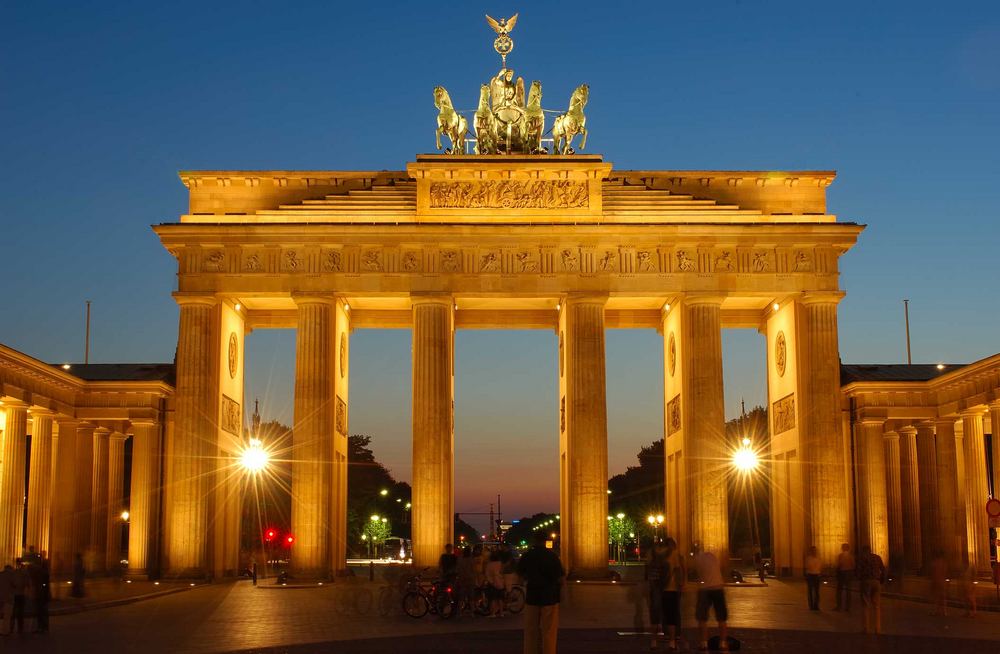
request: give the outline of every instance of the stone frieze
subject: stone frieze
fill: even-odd
[[[558,180],[521,181],[517,180],[490,180],[465,182],[436,182],[431,184],[429,194],[431,208],[501,209],[564,209],[585,208],[589,206],[589,191],[586,183]]]

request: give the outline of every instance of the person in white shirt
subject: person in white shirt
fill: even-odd
[[[807,585],[807,597],[809,610],[819,611],[819,604],[820,584],[822,568],[822,564],[815,546],[811,546],[808,550],[804,562],[805,574]]]
[[[728,651],[728,631],[727,627],[728,611],[724,589],[724,581],[719,560],[712,552],[702,552],[700,545],[696,543],[693,548],[695,555],[695,566],[700,580],[697,598],[695,615],[698,623],[701,641],[698,649],[705,652],[708,648],[708,630],[707,623],[710,608],[714,611],[719,630],[719,651]]]

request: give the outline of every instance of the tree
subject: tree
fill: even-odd
[[[363,532],[363,539],[372,545],[373,555],[378,555],[385,541],[391,534],[391,526],[388,518],[373,514],[366,523]]]
[[[618,561],[624,561],[627,557],[627,545],[633,541],[636,537],[636,524],[632,518],[622,512],[609,517],[608,522],[609,544],[613,546],[614,558]]]

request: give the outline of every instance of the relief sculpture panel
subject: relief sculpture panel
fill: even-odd
[[[558,209],[585,208],[589,206],[589,192],[587,184],[579,182],[538,180],[534,181],[502,180],[467,182],[437,182],[430,185],[430,208],[489,208]]]
[[[667,432],[668,436],[681,430],[682,427],[681,414],[680,393],[672,398],[667,406]]]
[[[241,436],[241,408],[240,403],[225,395],[222,396],[221,426],[223,430],[236,436]]]
[[[772,407],[773,415],[773,434],[776,435],[795,428],[796,424],[794,392],[774,402]]]

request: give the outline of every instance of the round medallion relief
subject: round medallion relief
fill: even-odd
[[[346,376],[347,366],[348,347],[347,346],[347,334],[342,332],[340,340],[340,375],[342,379]]]
[[[674,375],[676,364],[676,348],[675,337],[673,333],[671,333],[668,340],[668,364],[670,377]]]
[[[230,377],[235,379],[238,369],[238,362],[239,358],[238,347],[238,339],[236,333],[232,332],[229,338],[228,353],[228,365]]]
[[[775,363],[777,372],[780,378],[784,375],[786,364],[787,349],[785,336],[782,331],[779,331],[776,337],[775,344]]]

